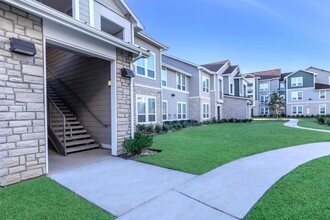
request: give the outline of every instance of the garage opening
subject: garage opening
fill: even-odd
[[[109,150],[111,147],[111,63],[108,61],[82,54],[59,47],[47,44],[46,55],[47,84],[48,117],[49,167],[50,172],[55,170],[64,169],[68,166],[78,166],[80,162],[83,164],[104,159],[104,156],[108,157],[112,154]]]

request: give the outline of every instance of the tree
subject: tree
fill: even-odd
[[[271,116],[272,114],[278,120],[279,120],[281,116],[284,112],[284,101],[279,92],[275,92],[271,94],[270,99],[268,105]]]

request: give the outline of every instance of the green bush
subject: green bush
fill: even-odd
[[[168,132],[170,130],[170,126],[166,124],[165,125],[164,123],[162,128],[163,132]]]
[[[157,124],[155,127],[155,131],[158,133],[160,133],[162,131],[163,127],[161,125]]]
[[[151,147],[153,140],[152,136],[145,134],[144,134],[141,132],[136,132],[133,139],[131,138],[125,139],[123,143],[123,146],[126,151],[134,155],[137,155],[141,153],[142,149]]]
[[[138,124],[136,127],[136,131],[139,132],[145,133],[146,131],[147,126],[144,124]]]
[[[146,126],[146,132],[149,133],[153,133],[155,129],[154,126],[155,125],[150,124]]]
[[[176,124],[176,126],[177,129],[182,129],[183,127],[184,126],[180,123]]]
[[[317,120],[319,124],[324,124],[326,121],[324,117],[324,116],[319,115],[319,116],[316,117]]]
[[[187,122],[184,122],[182,125],[183,128],[187,128],[189,126]]]
[[[330,119],[329,117],[326,121],[327,125],[330,126]]]

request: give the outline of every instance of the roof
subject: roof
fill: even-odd
[[[281,69],[272,69],[274,70],[270,70],[257,72],[248,73],[248,74],[253,75],[260,78],[262,80],[264,80],[276,78],[280,78],[281,76]]]
[[[330,71],[318,68],[314,67],[310,67],[305,70],[310,71],[314,70],[313,69],[325,72],[330,73]]]
[[[129,14],[131,15],[134,20],[135,20],[137,25],[136,26],[139,30],[143,30],[145,29],[143,24],[142,23],[138,18],[133,12],[126,2],[124,1],[126,0],[115,0],[115,1],[121,9],[122,11],[123,9],[124,13]]]
[[[166,50],[170,48],[169,47],[155,39],[142,32],[138,32],[137,35],[150,43],[162,49],[162,50]]]
[[[330,85],[318,83],[315,83],[315,89],[318,90],[326,89],[330,89]]]
[[[237,65],[233,65],[235,66],[229,66],[222,75],[230,74],[234,72],[233,71],[239,66]]]
[[[284,78],[289,75],[293,73],[291,72],[287,72],[289,73],[282,73],[281,76],[280,81],[284,81]]]
[[[203,67],[211,71],[216,72],[222,68],[228,61],[229,63],[229,60],[224,60],[226,61],[221,61],[207,64],[201,65]]]

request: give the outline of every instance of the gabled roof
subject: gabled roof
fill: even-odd
[[[314,67],[310,67],[305,70],[312,72],[311,69],[314,69],[325,72],[330,73],[330,71],[318,68]]]
[[[313,72],[306,70],[300,70],[290,73],[283,78],[285,79],[294,74],[300,71],[301,71],[312,74],[316,76],[317,74]]]
[[[169,49],[169,47],[153,38],[142,32],[137,32],[136,34],[140,37],[157,47],[163,50],[165,50]]]
[[[203,67],[211,71],[216,72],[220,70],[225,64],[229,62],[229,60],[224,60],[226,61],[221,61],[207,64],[201,65]]]
[[[265,80],[269,79],[280,78],[281,76],[281,69],[272,69],[274,70],[270,70],[257,72],[248,73],[248,74],[253,75],[260,78],[260,80]]]
[[[293,73],[291,72],[287,72],[289,73],[282,73],[281,76],[280,81],[284,81],[285,77]]]
[[[318,83],[315,83],[315,89],[318,90],[330,90],[330,85]]]
[[[162,57],[163,56],[176,60],[189,65],[194,67],[199,68],[200,66],[196,64],[178,57],[165,53],[162,53]]]
[[[131,15],[131,16],[137,24],[137,26],[136,26],[139,30],[143,30],[145,29],[142,23],[133,12],[125,1],[126,0],[114,0],[118,5],[123,12],[127,15],[127,14]]]
[[[225,75],[233,73],[238,67],[238,65],[232,65],[234,66],[229,66],[224,72],[222,75]]]

